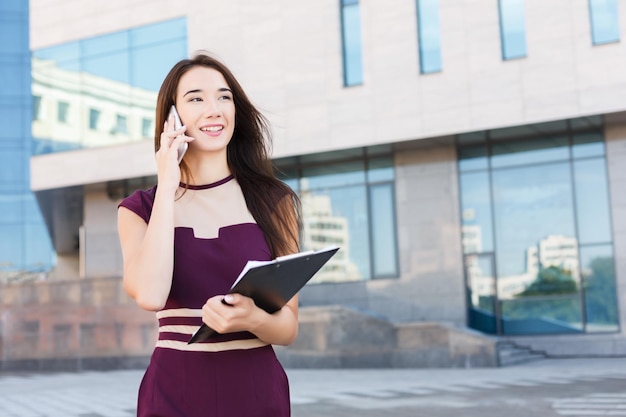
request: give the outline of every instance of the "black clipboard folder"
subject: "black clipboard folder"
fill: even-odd
[[[332,246],[316,251],[301,252],[277,258],[271,261],[248,261],[238,278],[230,289],[229,293],[238,293],[253,299],[256,305],[271,314],[279,310],[294,296],[302,289],[305,285],[340,248],[336,246]],[[203,323],[187,342],[190,344],[207,339],[218,334],[217,332]]]

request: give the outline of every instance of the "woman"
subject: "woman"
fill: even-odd
[[[274,176],[267,150],[271,137],[267,121],[252,104],[231,72],[220,62],[205,53],[177,62],[165,79],[157,97],[155,140],[158,184],[147,190],[137,191],[122,201],[118,210],[118,226],[124,261],[124,287],[142,308],[158,312],[159,338],[139,390],[138,416],[182,417],[205,416],[290,416],[288,380],[276,357],[272,345],[289,345],[297,336],[297,295],[275,314],[269,314],[257,307],[251,299],[239,294],[225,295],[248,260],[268,260],[298,251],[298,237],[300,229],[299,202],[293,191]],[[203,321],[221,335],[188,346],[187,341]],[[176,131],[173,118],[167,114],[174,104],[184,125]],[[178,166],[178,149],[186,141],[189,148]]]

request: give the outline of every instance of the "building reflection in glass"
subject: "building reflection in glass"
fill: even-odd
[[[398,276],[398,261],[396,239],[394,183],[395,176],[390,149],[386,146],[378,148],[358,149],[334,152],[330,154],[310,155],[275,161],[282,179],[299,194],[302,204],[304,230],[301,240],[303,250],[314,250],[336,244],[340,249],[330,262],[316,276],[312,282],[345,282],[385,278],[394,278]]]
[[[34,51],[32,59],[33,131],[33,154],[40,154],[122,144],[154,137],[154,112],[157,92],[164,77],[173,63],[186,56],[186,19],[175,19],[168,21],[55,46]]]
[[[563,333],[614,331],[618,329],[614,288],[615,282],[610,230],[604,140],[596,118],[568,122],[560,122],[470,135],[460,138],[459,155],[462,221],[462,235],[468,295],[470,325],[487,332],[508,334]],[[572,131],[571,127],[584,127],[583,131]]]

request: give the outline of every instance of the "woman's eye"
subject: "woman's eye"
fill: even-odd
[[[189,101],[192,102],[198,102],[203,100],[199,97],[193,97],[192,99],[191,97]]]
[[[232,97],[227,95],[223,96],[222,97],[221,95],[220,100],[232,100]]]

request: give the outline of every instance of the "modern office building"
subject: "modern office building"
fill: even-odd
[[[0,209],[7,214],[0,222],[1,271],[0,360],[16,362],[59,357],[60,352],[81,352],[81,359],[143,355],[150,350],[155,327],[152,316],[137,309],[120,288],[122,264],[116,229],[116,208],[122,197],[156,182],[152,140],[155,99],[160,83],[173,63],[202,49],[221,57],[274,127],[273,158],[282,178],[302,196],[305,227],[302,249],[315,249],[333,243],[342,247],[338,255],[300,294],[301,307],[338,306],[388,324],[402,358],[387,364],[412,364],[405,342],[418,352],[422,337],[402,338],[402,333],[425,323],[490,343],[506,341],[554,356],[626,356],[626,71],[626,7],[617,0],[463,0],[321,0],[313,2],[253,1],[222,2],[110,0],[106,3],[30,0],[29,14],[21,0],[2,1],[1,30],[20,34],[20,42],[0,45],[3,73],[0,106],[9,117],[1,137],[3,169]]]

